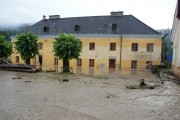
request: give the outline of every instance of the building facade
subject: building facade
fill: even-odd
[[[174,16],[173,25],[171,39],[173,43],[173,55],[172,68],[173,72],[179,77],[180,77],[180,0],[178,0],[177,3],[177,4]]]
[[[58,36],[59,32],[64,32],[68,34],[75,34],[82,42],[82,51],[81,55],[79,59],[70,61],[70,65],[74,70],[76,67],[91,68],[106,68],[123,69],[142,68],[146,69],[151,64],[157,65],[160,64],[161,58],[162,36],[157,32],[133,16],[131,15],[123,15],[123,12],[112,12],[110,16],[97,16],[85,17],[65,18],[61,18],[58,15],[54,16],[49,16],[48,20],[44,15],[42,20],[31,26],[28,30],[37,34],[40,36],[38,43],[39,43],[39,54],[36,58],[31,61],[31,64],[39,64],[42,66],[42,70],[52,70],[61,71],[62,65],[62,61],[58,57],[54,56],[53,49],[53,43],[55,40],[54,38]],[[16,64],[17,63],[24,63],[19,55],[20,54],[12,54],[12,62]],[[15,42],[15,39],[11,40]]]

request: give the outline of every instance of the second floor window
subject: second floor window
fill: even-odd
[[[77,59],[77,66],[81,66],[82,62],[82,60],[81,59]]]
[[[132,45],[131,50],[134,51],[138,51],[138,43],[132,43]]]
[[[115,51],[116,49],[116,43],[110,43],[110,49],[111,51]]]
[[[95,50],[95,43],[89,43],[89,50]]]
[[[147,52],[153,52],[154,44],[152,43],[147,43]]]
[[[39,49],[43,49],[43,43],[41,42],[39,43],[38,44]]]

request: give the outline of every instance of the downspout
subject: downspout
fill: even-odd
[[[120,37],[120,68],[121,70],[121,65],[122,53],[122,34]]]

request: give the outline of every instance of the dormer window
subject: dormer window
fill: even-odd
[[[45,26],[44,27],[43,32],[49,32],[49,27]]]
[[[80,31],[80,26],[79,25],[75,25],[75,26],[74,30],[78,32]]]
[[[117,26],[114,22],[112,25],[112,31],[115,32],[117,30]]]

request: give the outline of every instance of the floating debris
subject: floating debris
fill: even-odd
[[[129,89],[153,89],[161,85],[153,85],[155,84],[147,85],[144,81],[144,79],[142,79],[141,78],[140,83],[139,85],[127,85],[126,88]]]
[[[14,79],[23,79],[20,77],[13,77],[15,78],[11,78]]]
[[[27,83],[32,81],[26,81],[23,83]]]
[[[65,82],[69,82],[69,80],[68,79],[64,79],[61,81]]]

